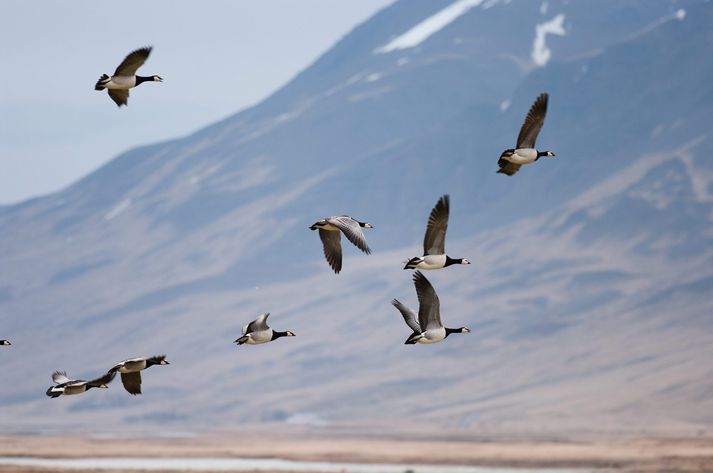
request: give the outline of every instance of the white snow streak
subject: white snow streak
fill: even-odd
[[[536,25],[536,32],[533,44],[532,59],[536,66],[544,66],[551,59],[551,51],[546,44],[546,34],[554,34],[560,36],[564,36],[566,32],[563,25],[565,19],[565,15],[560,13],[551,20],[547,22]]]
[[[684,9],[680,9],[675,12],[675,16],[678,20],[682,20],[685,18],[686,14],[686,10]]]
[[[485,0],[459,0],[457,1],[416,25],[403,34],[393,39],[389,43],[374,50],[374,53],[387,53],[395,50],[412,48],[418,45],[468,11],[472,8],[481,4]]]
[[[123,212],[128,209],[131,203],[131,199],[128,198],[123,200],[113,207],[110,211],[105,214],[104,219],[107,221],[111,220]]]

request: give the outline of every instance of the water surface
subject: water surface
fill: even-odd
[[[416,473],[584,473],[591,470],[561,469],[537,469],[503,468],[463,466],[386,464],[367,464],[295,461],[278,459],[223,458],[132,458],[128,457],[110,458],[89,458],[59,459],[32,457],[0,457],[0,465],[70,469],[78,470],[87,469],[151,470],[216,471],[272,471],[322,473],[403,473],[408,471]]]

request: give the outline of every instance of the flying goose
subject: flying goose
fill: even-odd
[[[348,240],[365,253],[369,254],[371,253],[361,228],[374,228],[371,224],[365,222],[361,222],[345,215],[330,217],[319,221],[309,227],[312,230],[319,230],[319,235],[323,245],[324,254],[327,261],[334,272],[338,274],[341,270],[342,266],[342,252],[340,239],[340,232],[344,234]]]
[[[548,94],[542,92],[532,105],[522,126],[518,136],[516,148],[504,150],[498,161],[499,169],[496,173],[501,173],[511,176],[519,170],[522,165],[531,163],[536,161],[541,157],[555,157],[554,153],[550,151],[537,151],[535,148],[535,142],[544,122],[547,110],[548,100]]]
[[[445,254],[445,238],[448,224],[449,212],[449,195],[444,195],[438,201],[432,210],[429,216],[423,245],[424,249],[424,256],[413,257],[406,264],[403,269],[421,269],[425,270],[440,269],[455,264],[470,264],[469,260],[462,258],[453,259]]]
[[[133,395],[141,394],[141,376],[140,371],[144,370],[154,365],[166,365],[170,364],[166,359],[164,354],[159,356],[133,358],[122,361],[108,371],[113,375],[120,373],[122,383],[127,392]]]
[[[284,336],[296,336],[293,332],[289,331],[281,332],[275,331],[267,325],[267,319],[270,314],[268,313],[263,313],[253,321],[245,325],[242,329],[242,336],[236,339],[234,343],[241,345],[246,343],[251,345],[267,343]]]
[[[101,91],[107,89],[110,97],[118,106],[127,105],[129,94],[129,89],[137,86],[144,82],[152,81],[159,82],[164,81],[159,75],[145,76],[140,76],[136,75],[137,70],[143,65],[151,53],[152,47],[144,47],[131,52],[116,69],[113,76],[109,77],[107,74],[103,74],[96,83],[95,90]]]
[[[0,346],[8,346],[12,345],[10,341],[6,339],[2,339],[1,341],[0,339]]]
[[[453,333],[467,333],[471,331],[468,328],[462,327],[456,329],[444,327],[441,321],[440,314],[440,304],[439,299],[433,287],[427,279],[420,271],[415,271],[413,278],[419,302],[419,310],[417,315],[409,308],[396,299],[392,299],[392,304],[400,311],[407,325],[411,328],[413,332],[407,339],[405,344],[413,344],[417,343],[426,344],[430,344],[439,342]]]
[[[69,379],[65,371],[55,371],[51,376],[53,381],[57,385],[49,387],[45,394],[52,398],[56,398],[62,395],[69,395],[80,394],[94,387],[101,388],[108,388],[108,383],[112,381],[115,375],[114,373],[107,373],[101,377],[90,381]]]

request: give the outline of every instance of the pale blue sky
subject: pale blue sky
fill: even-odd
[[[0,61],[3,71],[0,88],[0,205],[59,190],[129,148],[181,136],[259,101],[299,72],[352,28],[394,0],[216,0],[197,2],[171,0],[127,1],[120,7],[94,1],[0,0]],[[111,73],[128,52],[145,45],[154,45],[154,52],[139,73],[162,75],[164,84],[147,83],[132,92],[128,107],[117,108],[105,93],[92,90],[101,73]]]

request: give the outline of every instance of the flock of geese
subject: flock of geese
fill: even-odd
[[[467,327],[453,328],[445,327],[441,320],[439,298],[434,288],[420,270],[438,270],[457,264],[464,265],[471,264],[466,258],[453,258],[445,253],[445,240],[449,218],[450,200],[447,194],[438,199],[429,216],[423,243],[423,255],[410,258],[403,269],[415,269],[413,280],[419,304],[418,314],[395,298],[391,302],[401,314],[406,324],[412,331],[404,344],[430,344],[440,342],[451,334],[471,332]],[[55,371],[51,377],[55,384],[45,392],[50,398],[83,393],[92,388],[106,388],[119,372],[125,391],[133,395],[141,394],[141,371],[155,365],[169,365],[165,355],[131,358],[117,364],[100,377],[90,380],[70,379],[63,371]],[[548,94],[540,94],[531,107],[518,135],[516,147],[503,151],[498,161],[499,173],[512,176],[524,165],[534,163],[541,157],[554,157],[552,151],[538,151],[535,147],[535,142],[544,122],[548,104]],[[372,229],[372,225],[341,214],[320,220],[308,228],[318,231],[327,263],[337,275],[342,269],[341,235],[367,255],[371,253],[362,229]],[[128,104],[129,90],[145,82],[163,82],[159,75],[145,76],[135,75],[151,53],[152,47],[144,47],[131,52],[116,69],[112,77],[104,73],[96,83],[95,90],[107,90],[110,98],[120,107]],[[268,343],[282,337],[292,337],[296,335],[291,331],[275,331],[266,324],[270,313],[264,313],[242,328],[242,334],[234,343],[251,345]],[[9,346],[12,342],[0,339],[0,346]]]

